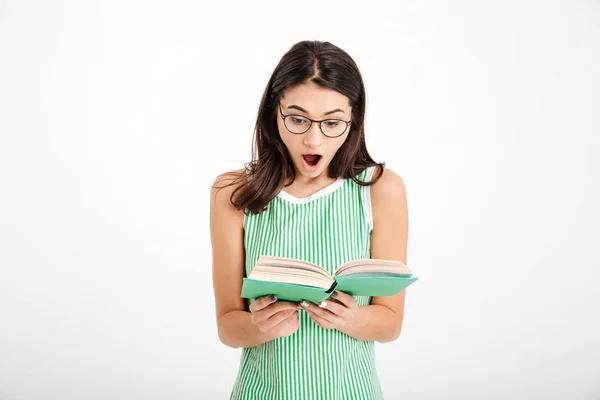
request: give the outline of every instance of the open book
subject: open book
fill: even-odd
[[[390,296],[396,294],[417,280],[417,276],[413,278],[411,269],[399,260],[363,259],[353,260],[343,264],[336,270],[333,276],[320,266],[316,264],[302,260],[289,258],[262,255],[248,277],[243,279],[241,297],[253,299],[266,295],[275,294],[280,300],[299,301],[304,299],[316,303],[329,297],[331,292],[335,290],[358,296]]]

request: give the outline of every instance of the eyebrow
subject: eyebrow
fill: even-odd
[[[295,105],[290,105],[292,106],[288,106],[287,109],[297,109],[307,114],[309,112],[299,106]],[[336,112],[340,112],[344,113],[344,111],[338,108],[327,112],[322,115],[328,115]]]

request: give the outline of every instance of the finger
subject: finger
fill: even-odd
[[[295,308],[294,310],[286,310],[276,313],[261,324],[261,329],[265,332],[270,330],[284,321],[290,318],[296,318],[298,312]]]
[[[296,308],[296,303],[294,302],[284,301],[278,300],[276,295],[266,296],[260,297],[250,304],[249,309],[250,312],[255,312],[263,310],[267,307],[272,304],[278,304],[278,311],[284,308]]]
[[[345,326],[346,322],[344,319],[328,310],[322,309],[313,305],[310,307],[305,309],[310,315],[314,315],[318,317],[322,320],[324,320],[336,326],[340,326],[341,327]]]
[[[266,307],[260,310],[253,312],[253,321],[256,323],[261,323],[272,317],[274,315],[280,312],[287,311],[297,311],[297,304],[293,302],[285,301],[276,301],[275,303],[271,303]]]
[[[281,330],[288,331],[290,325],[293,326],[295,325],[297,327],[299,323],[299,314],[297,310],[295,311],[297,312],[293,312],[291,316],[287,318],[280,322],[269,330],[269,332],[273,332],[277,337],[278,334]]]
[[[318,304],[318,308],[327,310],[334,314],[343,318],[345,318],[345,317],[347,313],[347,309],[345,305],[344,304],[328,300],[324,300]]]
[[[329,302],[333,302],[337,304],[340,304],[345,306],[344,303],[343,303],[335,298],[330,296],[326,300]]]
[[[311,311],[322,317],[328,314],[322,310],[327,310],[331,313],[338,315],[336,316],[344,317],[347,312],[346,308],[343,304],[336,302],[331,301],[327,299],[328,300],[321,301],[317,306],[313,303],[306,301],[299,303],[304,309]]]
[[[255,312],[263,309],[269,305],[269,304],[274,303],[277,299],[278,298],[274,295],[266,295],[268,296],[263,296],[258,298],[250,304],[249,309],[251,312]]]
[[[336,327],[330,322],[313,313],[309,311],[309,317],[318,325],[325,329],[332,329]]]
[[[356,300],[353,296],[346,293],[339,291],[335,290],[331,293],[331,297],[335,299],[343,304],[347,307],[350,308],[354,308],[358,307],[358,304]]]

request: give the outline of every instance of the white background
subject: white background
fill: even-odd
[[[409,204],[408,263],[420,280],[407,290],[403,331],[398,341],[376,345],[377,363],[386,399],[600,399],[600,4],[596,1],[544,1],[262,2],[157,2],[127,1],[0,1],[0,400],[227,399],[235,378],[241,349],[226,348],[217,338],[211,275],[211,253],[208,222],[210,182],[221,172],[241,167],[250,157],[252,134],[262,92],[277,61],[296,41],[311,39],[330,41],[348,52],[360,67],[367,90],[366,134],[369,152],[405,179]]]

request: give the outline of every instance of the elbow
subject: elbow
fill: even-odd
[[[377,340],[380,343],[387,343],[392,342],[398,339],[400,336],[402,328],[401,324],[392,327],[388,329],[385,336],[383,336]]]
[[[221,343],[231,348],[236,349],[240,347],[240,346],[230,340],[229,336],[220,328],[218,330],[218,336]]]
[[[235,342],[228,333],[226,327],[221,322],[219,318],[217,321],[217,330],[219,341],[223,344],[231,348],[238,349],[236,348],[242,347],[237,343],[235,343]]]
[[[393,330],[390,341],[394,341],[398,339],[399,339],[402,329],[402,327],[401,326]]]

